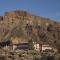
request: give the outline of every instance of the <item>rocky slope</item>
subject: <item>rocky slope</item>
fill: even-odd
[[[54,21],[47,18],[45,18],[38,16],[32,15],[29,13],[25,11],[21,11],[17,10],[16,11],[8,12],[6,12],[4,16],[0,16],[0,42],[3,41],[8,40],[6,39],[10,40],[12,36],[15,36],[24,38],[29,41],[29,40],[36,41],[38,43],[44,44],[48,44],[55,47],[56,48],[60,51],[60,46],[59,48],[60,44],[60,23]]]

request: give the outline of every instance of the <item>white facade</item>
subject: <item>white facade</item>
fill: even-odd
[[[51,50],[53,48],[48,45],[42,45],[42,51],[45,51],[47,49]]]
[[[54,48],[48,45],[41,45],[35,42],[33,42],[34,46],[34,50],[38,51],[42,50],[40,51],[51,50]],[[54,50],[56,50],[55,48]]]
[[[40,51],[40,47],[38,43],[34,42],[33,41],[34,46],[34,50],[39,51]]]
[[[13,51],[18,47],[15,45],[13,45]]]

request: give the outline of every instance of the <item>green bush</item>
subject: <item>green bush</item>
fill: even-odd
[[[49,56],[43,55],[44,56],[37,55],[33,57],[35,58],[32,60],[54,60],[54,57],[53,56]]]
[[[54,60],[54,57],[52,56],[43,56],[42,55],[41,60]]]
[[[35,55],[33,58],[33,60],[41,60],[41,56],[39,55]]]

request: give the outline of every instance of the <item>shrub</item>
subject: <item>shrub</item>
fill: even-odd
[[[37,55],[33,57],[33,60],[41,60],[41,56],[39,55]]]

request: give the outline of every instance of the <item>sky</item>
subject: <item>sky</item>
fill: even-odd
[[[5,12],[10,11],[19,10],[23,10],[35,15],[44,17],[49,18],[56,21],[60,22],[60,0],[0,0],[0,15],[4,15]]]

